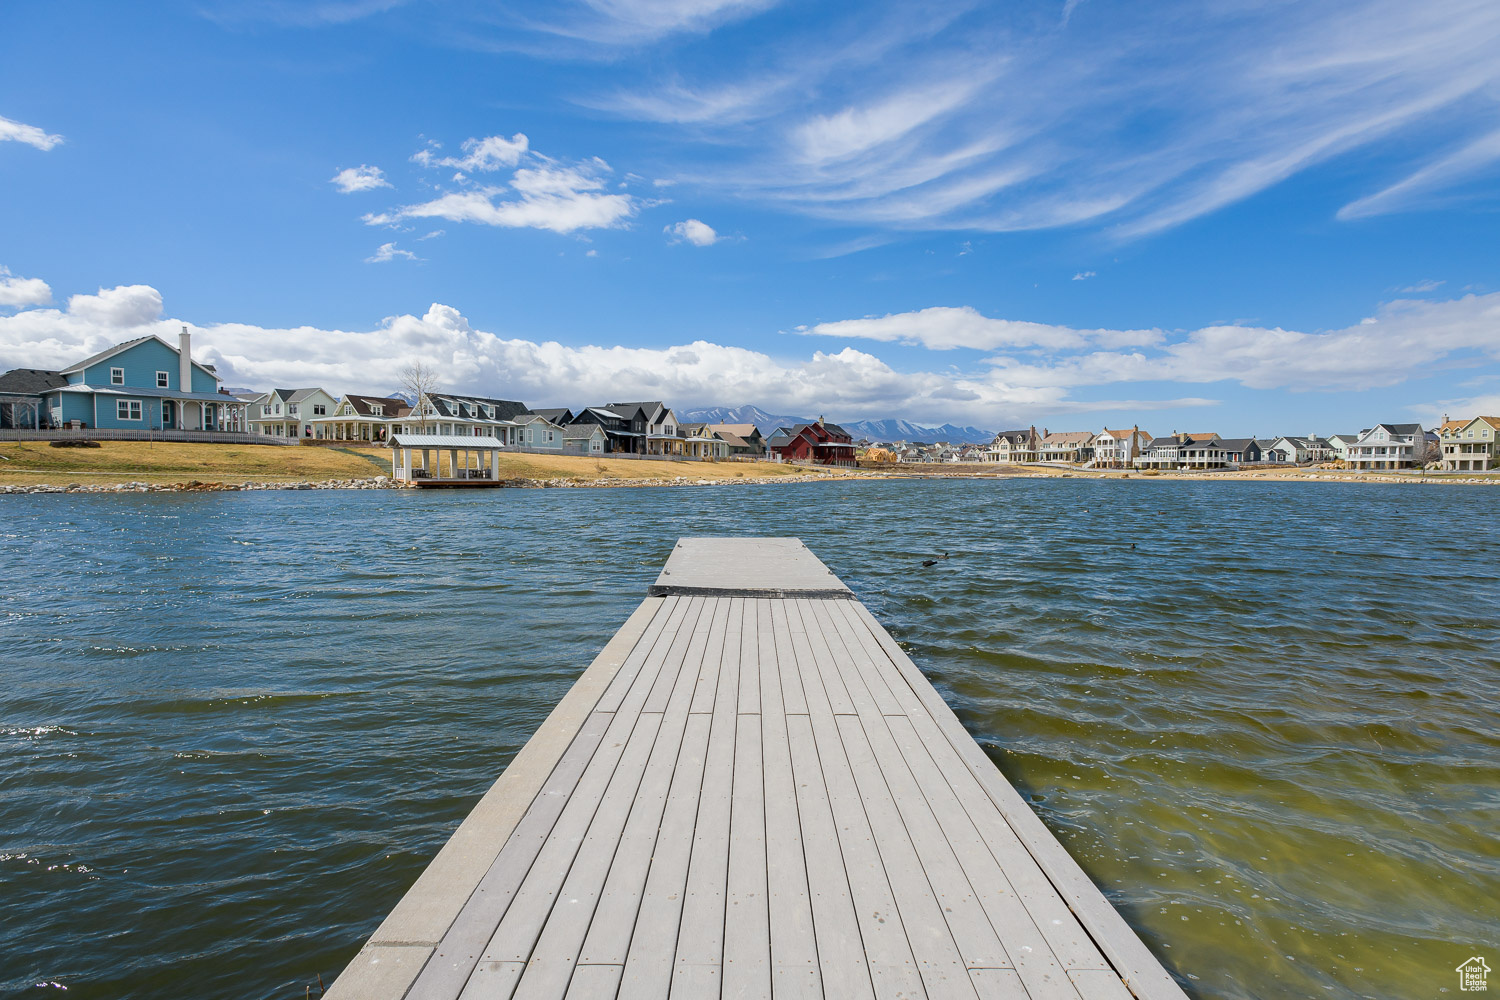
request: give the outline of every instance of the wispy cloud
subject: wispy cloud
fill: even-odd
[[[17,141],[43,151],[49,151],[64,141],[63,136],[49,133],[38,127],[16,121],[0,116],[0,141]]]
[[[745,49],[695,78],[674,75],[583,101],[620,116],[688,126],[681,140],[681,177],[815,215],[897,229],[1018,230],[1092,224],[1126,240],[1177,226],[1247,198],[1332,159],[1379,147],[1383,158],[1398,149],[1416,162],[1405,178],[1349,203],[1339,214],[1346,219],[1422,205],[1455,183],[1495,175],[1500,159],[1500,7],[1488,0],[1356,0],[1343,4],[1202,4],[1170,0],[1149,8],[1091,7],[1084,18],[1067,2],[1062,25],[1027,22],[981,8],[961,8],[947,22],[924,7],[903,18],[882,4],[870,7],[861,22],[809,17],[804,34],[747,40]]]
[[[417,256],[410,251],[397,248],[395,242],[389,242],[379,246],[375,253],[365,259],[365,263],[383,263],[399,259],[412,260],[419,260]]]
[[[1096,276],[1096,271],[1081,271],[1074,274],[1071,280],[1074,281],[1080,281],[1087,280]]]
[[[673,237],[672,242],[687,242],[699,247],[707,247],[722,239],[713,228],[699,220],[692,218],[664,227],[664,232]]]
[[[515,167],[529,150],[529,139],[525,134],[517,133],[509,139],[499,136],[466,139],[461,145],[465,155],[458,157],[439,157],[436,152],[442,147],[435,142],[413,155],[411,160],[425,167],[449,167],[468,172],[490,172],[506,167]]]
[[[341,193],[348,194],[392,187],[380,168],[366,165],[341,170],[329,181],[338,188]]]
[[[1410,294],[1423,294],[1434,291],[1446,283],[1445,281],[1428,279],[1399,289],[1400,292]]]

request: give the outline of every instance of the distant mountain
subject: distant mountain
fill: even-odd
[[[832,419],[846,430],[857,440],[863,438],[887,441],[901,440],[930,442],[943,441],[954,443],[989,443],[994,434],[971,426],[957,426],[950,424],[935,426],[917,424],[897,419],[851,421]],[[779,427],[811,421],[816,418],[771,414],[751,404],[737,407],[714,407],[682,410],[678,412],[679,419],[689,422],[724,423],[753,423],[767,437]]]

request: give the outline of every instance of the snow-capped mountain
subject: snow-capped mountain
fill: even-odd
[[[887,441],[901,440],[930,442],[943,441],[955,443],[989,443],[994,434],[971,426],[945,424],[935,426],[918,424],[898,419],[848,421],[829,415],[829,419],[839,424],[857,440],[864,438]],[[812,421],[815,417],[770,414],[753,404],[734,407],[714,407],[677,410],[678,419],[688,422],[727,423],[751,423],[758,427],[763,435],[768,436],[779,427]]]

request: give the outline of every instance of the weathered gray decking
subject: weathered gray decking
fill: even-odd
[[[795,539],[686,539],[680,542],[651,593],[497,782],[329,992],[338,1000],[573,997],[850,997],[1183,998],[1179,988],[973,741],[940,697],[867,610]]]

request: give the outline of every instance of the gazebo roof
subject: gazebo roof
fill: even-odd
[[[393,434],[388,437],[386,444],[391,448],[434,448],[480,450],[501,450],[504,446],[497,438],[485,436],[417,434]]]

